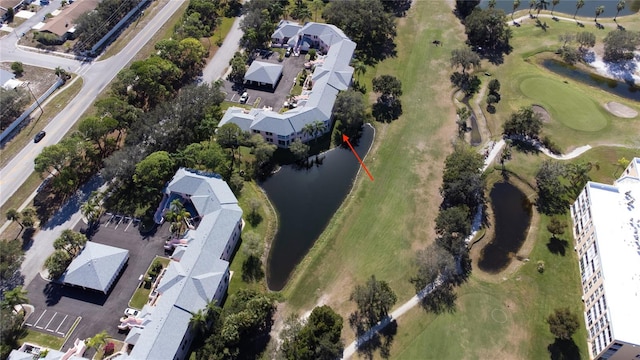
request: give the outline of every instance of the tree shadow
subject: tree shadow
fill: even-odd
[[[439,314],[446,312],[450,313],[454,313],[456,309],[455,304],[457,297],[452,283],[444,283],[435,288],[421,300],[421,306],[427,311]]]
[[[372,108],[372,114],[377,121],[389,123],[399,118],[403,114],[402,106],[399,100],[395,100],[389,104],[379,101],[374,104]]]
[[[549,345],[547,349],[550,355],[550,359],[555,360],[578,360],[581,358],[580,351],[578,347],[573,340],[564,340],[556,338],[554,343]]]
[[[244,282],[249,282],[258,281],[264,278],[265,274],[262,268],[262,264],[261,259],[251,254],[243,263],[242,268],[242,278]]]
[[[538,147],[534,144],[532,142],[518,139],[512,139],[512,144],[515,149],[526,154],[538,154],[540,151]]]
[[[555,238],[557,237],[551,237],[546,245],[549,251],[554,254],[558,255],[565,256],[566,252],[566,248],[567,249],[569,244],[566,240]]]
[[[30,249],[33,244],[33,236],[35,232],[35,229],[31,227],[24,229],[21,236],[22,240],[22,247],[23,251],[26,251]]]
[[[380,358],[389,359],[391,354],[391,349],[395,336],[397,333],[397,323],[395,320],[391,320],[382,330],[372,335],[369,340],[361,344],[359,344],[357,350],[358,354],[368,359],[374,359],[374,354],[378,349],[380,352]]]

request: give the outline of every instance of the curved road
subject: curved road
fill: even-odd
[[[54,2],[50,5],[42,9],[33,17],[14,30],[12,34],[5,36],[0,42],[0,61],[20,61],[25,64],[53,69],[59,66],[66,70],[77,74],[83,77],[84,83],[80,92],[45,128],[47,135],[40,143],[28,143],[4,168],[0,169],[0,207],[8,200],[22,184],[25,179],[33,172],[34,159],[44,147],[59,142],[67,132],[123,67],[127,65],[138,52],[178,9],[186,0],[170,0],[154,17],[117,55],[103,61],[86,62],[59,56],[22,50],[17,44],[17,35],[25,32],[41,19],[41,14],[51,12],[59,7],[59,1]]]

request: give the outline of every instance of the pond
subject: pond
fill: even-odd
[[[352,152],[347,148],[339,147],[319,156],[323,158],[321,166],[314,166],[308,169],[301,169],[291,166],[284,166],[275,174],[261,184],[279,215],[278,228],[267,262],[267,282],[270,289],[277,291],[283,288],[293,270],[306,254],[320,235],[351,189],[360,165]],[[374,131],[372,127],[365,126],[362,136],[357,143],[351,143],[361,158],[368,152],[373,141]]]
[[[494,234],[493,239],[482,249],[478,267],[485,272],[496,273],[502,270],[509,265],[513,257],[518,251],[526,238],[531,219],[532,212],[531,204],[524,194],[515,186],[509,183],[503,182],[497,182],[493,187],[490,193],[491,204],[494,216],[493,224]]]
[[[617,0],[585,0],[584,5],[578,12],[578,16],[595,18],[595,9],[599,6],[604,5],[605,9],[603,14],[599,17],[615,17],[617,10]],[[567,1],[563,0],[554,7],[554,15],[568,17],[572,18],[576,10],[576,0]],[[640,10],[640,0],[627,0],[625,8],[619,14],[619,16],[628,15],[636,13]],[[504,10],[510,20],[510,14],[513,10],[513,0],[496,0],[496,8]],[[529,1],[521,1],[517,10],[529,10]],[[543,10],[540,14],[549,14],[552,7],[551,0],[548,0],[548,5],[547,10]],[[482,0],[480,6],[485,9],[488,6],[489,0]],[[532,13],[535,13],[535,9]]]
[[[584,71],[555,59],[543,59],[542,64],[546,69],[558,74],[584,83],[588,85],[600,88],[600,89],[630,100],[640,101],[640,86],[636,85],[632,85],[621,81],[606,78],[599,75]]]

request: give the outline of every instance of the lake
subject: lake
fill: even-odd
[[[515,255],[519,250],[526,238],[532,215],[532,205],[522,191],[512,184],[504,182],[497,182],[492,188],[490,194],[490,200],[494,216],[493,223],[494,235],[490,242],[482,248],[478,266],[481,270],[491,273],[496,273],[502,270],[508,266]]]
[[[322,165],[304,169],[289,165],[285,166],[261,184],[279,215],[277,231],[267,260],[267,282],[270,289],[277,291],[283,288],[292,272],[313,245],[325,228],[351,189],[360,165],[353,153],[347,148],[340,147],[320,155]],[[366,164],[364,157],[370,148],[374,138],[374,129],[370,126],[365,126],[362,135],[357,144],[352,142],[356,151]]]
[[[585,0],[584,5],[578,12],[578,16],[595,18],[595,8],[602,5],[605,6],[604,13],[599,17],[615,17],[617,10],[617,0]],[[576,5],[577,1],[573,1],[561,0],[554,10],[554,15],[568,17],[572,18],[576,10]],[[626,0],[626,5],[624,10],[620,11],[619,16],[628,15],[636,13],[640,10],[640,0]],[[496,0],[496,8],[502,9],[510,19],[510,14],[513,10],[513,0]],[[529,1],[521,0],[518,10],[529,10]],[[548,0],[548,6],[547,10],[542,10],[541,14],[546,14],[550,13],[552,7],[551,0]],[[486,8],[490,0],[482,0],[480,4],[481,8]],[[532,13],[536,14],[534,9]]]

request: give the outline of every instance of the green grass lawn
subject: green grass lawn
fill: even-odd
[[[501,82],[501,101],[496,106],[497,111],[493,115],[486,113],[489,129],[495,138],[502,132],[501,126],[511,113],[520,107],[535,104],[541,105],[549,111],[552,117],[551,122],[544,125],[543,133],[548,135],[566,151],[586,144],[595,145],[618,144],[640,148],[640,142],[636,134],[640,133],[640,116],[633,119],[623,119],[615,117],[604,109],[603,105],[610,101],[617,101],[640,112],[640,107],[637,102],[625,99],[586,84],[554,74],[537,63],[546,58],[557,58],[554,52],[562,45],[558,38],[561,34],[588,31],[594,33],[597,39],[597,46],[602,46],[602,41],[613,23],[608,18],[602,21],[608,26],[606,31],[600,31],[587,25],[584,29],[575,27],[575,23],[567,21],[554,22],[546,21],[551,27],[545,32],[528,21],[518,28],[512,28],[514,36],[512,40],[513,52],[505,58],[504,63],[498,66],[483,62],[483,71],[488,71]],[[629,30],[640,30],[640,15],[625,17],[623,25]],[[578,65],[583,69],[590,70],[586,65]]]
[[[355,284],[363,282],[372,275],[389,282],[401,303],[413,295],[414,289],[408,280],[414,270],[411,261],[415,249],[425,246],[433,240],[433,222],[440,200],[437,190],[440,184],[444,158],[450,150],[450,141],[455,135],[455,110],[450,105],[452,92],[449,83],[449,56],[452,49],[462,43],[462,28],[452,24],[454,20],[449,7],[443,3],[414,2],[417,9],[400,21],[406,24],[398,29],[397,46],[398,56],[381,63],[375,68],[370,68],[359,80],[371,90],[371,79],[377,75],[390,74],[399,77],[403,84],[402,104],[404,113],[402,118],[390,124],[376,124],[376,138],[372,152],[363,160],[376,180],[372,182],[363,174],[356,182],[355,188],[333,218],[320,238],[294,272],[283,293],[292,312],[308,311],[321,298],[346,318],[354,306],[347,300]],[[343,332],[344,339],[353,340],[353,333],[347,326]],[[436,48],[429,43],[434,39],[442,39],[445,46]]]
[[[371,78],[383,74],[398,76],[403,84],[403,117],[390,124],[375,124],[377,131],[374,147],[365,161],[375,178],[374,182],[361,178],[319,239],[298,267],[282,293],[287,300],[288,312],[308,311],[320,300],[333,307],[346,319],[354,307],[348,300],[354,284],[362,282],[371,275],[389,282],[398,296],[398,306],[415,293],[408,280],[414,270],[411,264],[414,252],[432,241],[434,220],[440,200],[439,193],[443,161],[455,136],[455,111],[451,98],[453,92],[449,84],[451,50],[464,46],[464,31],[446,3],[415,2],[407,17],[399,20],[396,56],[370,68],[358,81],[371,89]],[[540,217],[532,234],[534,238],[529,260],[513,273],[491,280],[475,274],[457,290],[459,298],[456,312],[435,316],[418,308],[401,318],[391,351],[391,358],[421,359],[500,358],[550,358],[548,346],[555,342],[544,319],[557,307],[568,306],[582,318],[577,260],[570,244],[564,256],[551,253],[547,247],[546,217]],[[531,56],[558,49],[558,34],[577,31],[574,23],[554,22],[546,33],[529,23],[514,29],[513,51],[499,67],[483,62],[482,70],[494,74],[481,80],[498,78],[502,84],[502,99],[487,125],[494,139],[500,136],[502,122],[517,108],[534,103],[548,107],[553,120],[543,129],[565,150],[588,144],[595,146],[609,143],[634,145],[640,130],[640,119],[619,119],[605,112],[601,105],[608,101],[616,101],[640,110],[637,104],[576,82],[563,83],[564,79],[541,68]],[[534,174],[545,156],[517,154],[506,166],[527,183],[535,185]],[[597,148],[574,161],[587,161],[599,157],[608,159],[629,153],[623,148]],[[586,331],[583,326],[574,337],[581,358],[587,357]],[[624,25],[629,29],[639,28],[638,16],[626,17]],[[354,339],[353,333],[346,325],[342,335],[347,344]],[[546,263],[546,272],[540,275],[535,268],[538,259]],[[430,46],[432,39],[443,40],[444,47]],[[594,30],[600,42],[605,33]],[[581,97],[579,104],[571,104],[577,95]],[[567,242],[572,243],[571,235],[564,235]]]
[[[532,102],[542,106],[550,113],[552,118],[573,129],[589,132],[593,132],[601,130],[606,127],[610,116],[608,116],[605,109],[600,106],[592,99],[579,92],[575,91],[558,79],[548,78],[540,76],[524,78],[520,83],[520,89],[524,95],[530,98]]]
[[[56,350],[59,350],[62,346],[64,344],[65,338],[63,338],[28,329],[27,331],[27,335],[19,340],[20,344],[26,343],[30,343],[35,344]]]

